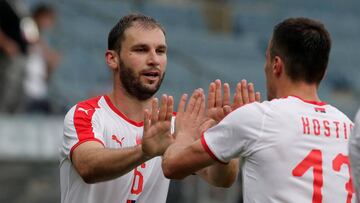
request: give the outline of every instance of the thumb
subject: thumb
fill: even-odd
[[[229,114],[229,112],[230,114],[232,110],[230,106],[229,105],[225,105],[223,108],[223,109],[225,116]]]
[[[150,124],[150,120],[149,116],[150,118],[149,111],[146,109],[145,108],[144,115],[144,124],[143,131],[146,132],[147,132],[148,128],[149,130]],[[145,133],[144,134],[145,136]]]

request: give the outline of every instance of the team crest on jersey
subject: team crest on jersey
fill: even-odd
[[[316,107],[314,108],[316,112],[322,113],[326,113],[326,109],[324,108],[318,107]]]
[[[125,138],[126,137],[123,137],[119,140],[117,136],[116,135],[112,135],[112,140],[113,140],[119,144],[121,148],[123,146],[123,142]]]

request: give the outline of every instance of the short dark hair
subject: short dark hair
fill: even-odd
[[[303,81],[309,84],[315,83],[319,84],[324,76],[328,63],[329,55],[331,47],[331,40],[330,35],[323,24],[321,22],[306,18],[300,17],[302,18],[290,18],[285,20],[274,27],[271,43],[270,54],[272,60],[276,55],[281,57],[284,61],[286,74],[294,81]]]
[[[157,28],[161,29],[165,36],[165,31],[161,24],[158,23],[154,18],[140,14],[136,14],[134,13],[125,16],[120,19],[117,24],[113,27],[109,33],[108,38],[108,48],[109,50],[113,50],[120,51],[121,49],[121,43],[124,39],[124,32],[129,28],[135,24],[133,23],[139,23],[137,24],[146,28],[151,28],[149,29]]]

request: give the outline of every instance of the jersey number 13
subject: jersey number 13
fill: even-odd
[[[318,149],[313,149],[292,171],[292,175],[296,177],[301,177],[308,170],[312,167],[313,169],[313,190],[312,203],[322,203],[323,172],[323,168],[322,151]],[[333,159],[332,164],[332,168],[335,172],[339,172],[341,168],[344,164],[348,167],[349,171],[349,180],[345,185],[345,189],[347,192],[347,198],[346,203],[351,203],[353,191],[351,173],[350,169],[350,165],[348,157],[340,153]]]

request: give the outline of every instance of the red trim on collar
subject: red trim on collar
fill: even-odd
[[[292,95],[290,95],[283,98],[288,98],[289,96],[297,98],[301,100],[306,103],[315,104],[313,105],[323,106],[328,104],[325,102],[319,101],[315,101],[307,100],[303,99],[298,96]]]
[[[122,118],[131,124],[137,127],[142,127],[144,125],[143,121],[141,122],[137,122],[133,120],[130,119],[119,110],[117,109],[113,103],[112,103],[110,98],[106,95],[104,95],[104,97],[109,107],[117,114]]]

